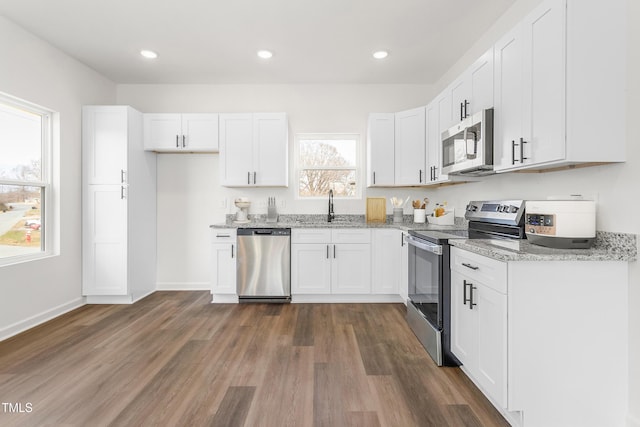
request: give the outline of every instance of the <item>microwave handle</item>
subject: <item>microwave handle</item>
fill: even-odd
[[[465,147],[466,155],[467,159],[475,159],[477,155],[477,144],[478,146],[477,132],[473,131],[469,131],[469,127],[465,127],[463,137],[464,142],[465,140]],[[470,155],[468,150],[467,149],[467,136],[469,132],[470,133],[473,135],[474,147],[473,153],[474,154]]]

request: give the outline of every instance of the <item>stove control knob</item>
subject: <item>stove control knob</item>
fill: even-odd
[[[529,228],[529,233],[535,234],[535,229],[533,228]]]
[[[472,212],[476,212],[477,210],[477,206],[469,204],[467,207],[467,211]]]
[[[517,206],[511,206],[510,209],[510,213],[517,213],[519,209]]]

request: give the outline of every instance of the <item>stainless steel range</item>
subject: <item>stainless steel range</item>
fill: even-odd
[[[439,366],[456,366],[460,364],[450,350],[451,314],[450,248],[449,239],[525,239],[524,224],[524,210],[525,202],[521,200],[504,200],[500,201],[472,201],[467,205],[465,217],[469,222],[468,229],[436,230],[409,230],[409,303],[407,307],[407,320],[411,328],[425,348]]]

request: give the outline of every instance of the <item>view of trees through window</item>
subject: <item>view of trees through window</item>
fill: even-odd
[[[323,197],[328,195],[330,188],[336,197],[357,197],[357,147],[358,139],[356,135],[299,135],[297,139],[299,155],[298,161],[299,173],[299,197]]]
[[[42,233],[44,225],[41,214],[43,210],[42,204],[45,186],[43,179],[42,157],[43,145],[43,123],[45,119],[42,113],[32,111],[20,105],[13,105],[0,97],[0,258],[39,252],[43,250],[43,243]]]

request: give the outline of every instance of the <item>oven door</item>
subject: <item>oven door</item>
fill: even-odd
[[[409,280],[409,298],[418,311],[428,320],[430,324],[441,331],[443,325],[442,306],[443,261],[442,250],[442,246],[417,238],[413,236],[409,236],[408,240],[409,246],[409,254],[408,258],[409,270],[408,278]]]
[[[407,305],[407,320],[408,324],[418,339],[439,367],[443,365],[443,260],[443,247],[409,235],[408,241],[409,287],[409,301]]]

